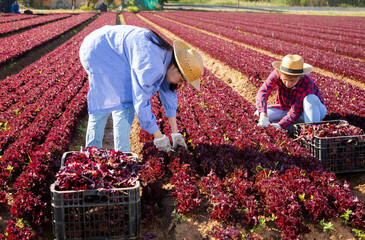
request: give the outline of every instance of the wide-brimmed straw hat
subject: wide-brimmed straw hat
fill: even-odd
[[[173,43],[174,52],[176,61],[179,69],[184,79],[194,88],[200,92],[200,79],[204,72],[204,66],[202,58],[198,52],[190,47],[184,42],[180,40],[175,40]]]
[[[288,54],[281,60],[283,61],[275,61],[272,63],[273,67],[287,75],[301,75],[309,73],[313,71],[313,67],[310,65],[306,63],[304,63],[304,61],[302,57],[298,55],[294,55]]]

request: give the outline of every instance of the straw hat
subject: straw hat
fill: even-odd
[[[200,79],[204,72],[204,67],[202,58],[198,52],[191,48],[184,42],[180,40],[175,40],[173,43],[174,52],[176,61],[179,69],[184,79],[194,88],[200,92]]]
[[[282,72],[288,75],[301,75],[309,73],[313,71],[313,67],[311,65],[304,63],[304,61],[302,57],[298,55],[294,55],[288,54],[281,60],[283,61],[275,61],[272,63],[273,67]]]

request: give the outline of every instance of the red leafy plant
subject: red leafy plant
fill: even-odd
[[[241,240],[242,238],[242,236],[240,232],[237,228],[232,226],[230,227],[225,228],[225,229],[219,226],[220,227],[215,227],[211,233],[210,234],[210,239],[219,240],[224,240],[228,239],[237,240]]]
[[[165,189],[163,189],[163,182],[162,180],[165,175],[164,155],[156,149],[152,142],[147,142],[144,146],[141,152],[142,154],[142,164],[140,167],[139,176],[141,181],[142,189],[142,198],[141,203],[143,218],[150,219],[156,216],[157,206],[161,205],[161,201],[162,197],[165,193]],[[139,132],[142,133],[143,131]]]
[[[321,188],[314,183],[311,179],[310,174],[303,170],[298,168],[295,168],[286,170],[284,174],[280,176],[287,184],[287,188],[296,194],[296,195],[303,204],[307,212],[310,219],[316,222],[319,222],[323,219],[328,220],[333,217],[337,217],[338,215],[332,207],[332,203],[331,202]]]
[[[5,191],[1,191],[0,194],[0,206],[6,206],[7,205],[7,201],[6,192]]]
[[[5,233],[0,234],[0,239],[13,240],[17,240],[21,239],[28,240],[34,240],[39,239],[36,235],[35,231],[31,229],[31,227],[25,222],[20,219],[16,221],[12,220],[9,220],[8,224],[4,232]]]
[[[200,202],[200,197],[198,188],[196,186],[196,180],[197,176],[194,172],[190,167],[190,165],[185,163],[181,163],[181,159],[177,158],[169,164],[170,170],[174,173],[170,180],[171,184],[174,185],[174,189],[173,194],[176,198],[176,204],[175,202],[176,211],[183,214],[187,214],[192,212],[196,209]]]
[[[248,175],[247,170],[243,169],[236,169],[230,176],[226,178],[224,183],[226,186],[233,194],[240,204],[243,210],[243,223],[251,228],[260,224],[259,216],[262,214],[262,210],[259,207],[259,205],[255,198],[254,194],[255,194],[253,182],[248,180]]]
[[[256,182],[258,193],[261,197],[261,201],[264,207],[266,214],[275,216],[277,225],[283,229],[282,236],[283,234],[283,239],[297,239],[302,234],[310,232],[309,226],[304,225],[302,216],[303,208],[299,202],[297,196],[287,186],[287,182],[281,178],[278,171],[271,171],[267,169],[263,169],[257,173]]]
[[[138,179],[138,164],[135,159],[119,151],[101,149],[96,147],[89,147],[80,151],[72,153],[70,156],[66,157],[65,164],[61,168],[57,174],[56,187],[57,190],[81,190],[103,188],[109,189],[112,188],[117,188],[134,187]]]
[[[364,135],[364,131],[361,129],[346,122],[345,122],[337,124],[335,123],[312,124],[306,124],[300,125],[300,127],[297,131],[299,138],[303,138],[303,137],[307,140],[311,140],[314,136],[323,138],[328,137],[354,136],[363,135]]]
[[[237,215],[237,210],[238,202],[231,194],[226,191],[225,186],[222,180],[212,171],[206,177],[202,177],[199,185],[201,193],[209,195],[209,200],[213,205],[213,211],[210,218],[225,222],[232,222]]]
[[[336,179],[336,175],[334,173],[324,172],[313,172],[310,176],[314,184],[320,188],[324,194],[332,203],[337,213],[341,215],[351,211],[347,221],[353,226],[360,229],[365,229],[365,206],[358,197],[354,196],[351,191],[350,185],[346,181],[342,184]]]

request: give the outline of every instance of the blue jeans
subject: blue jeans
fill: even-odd
[[[135,112],[133,107],[129,107],[121,110],[117,110],[112,112],[113,124],[114,148],[117,151],[130,152],[130,137],[131,129],[134,118],[134,114]],[[86,141],[86,147],[94,146],[102,148],[102,142],[104,134],[104,130],[110,113],[102,113],[98,114],[89,114],[89,119],[87,128]]]
[[[307,123],[320,122],[325,116],[327,112],[327,109],[325,105],[321,103],[321,102],[318,97],[314,94],[310,94],[305,97],[303,101],[303,111],[304,109],[302,116],[295,122],[298,123]],[[277,123],[288,114],[288,110],[282,110],[271,107],[267,107],[267,113],[268,117],[272,122]],[[258,111],[257,113],[254,114],[258,114]],[[291,128],[292,126],[288,127]]]

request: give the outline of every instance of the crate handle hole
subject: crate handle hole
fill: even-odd
[[[94,195],[88,195],[90,196],[85,196],[84,199],[84,203],[107,203],[109,200],[108,196],[104,195],[100,196]]]

